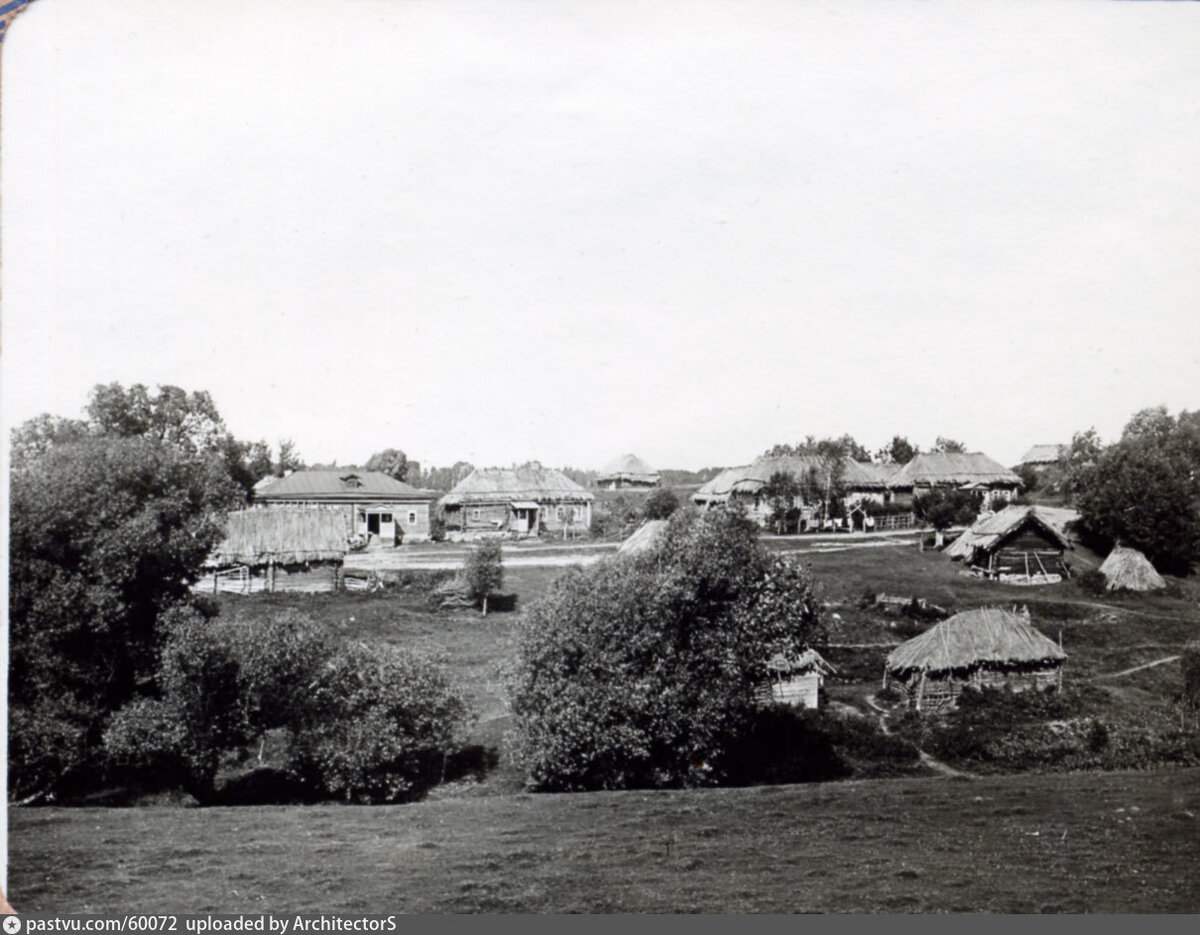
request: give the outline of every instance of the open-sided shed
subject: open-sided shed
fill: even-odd
[[[996,513],[982,516],[945,550],[947,555],[962,560],[991,578],[1015,584],[1043,584],[1057,582],[1071,575],[1064,557],[1065,552],[1074,548],[1065,531],[1066,524],[1078,516],[1073,511],[1026,505],[1010,505]]]

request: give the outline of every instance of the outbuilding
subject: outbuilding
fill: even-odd
[[[225,536],[204,563],[205,574],[192,589],[201,593],[224,593],[295,592],[318,593],[338,590],[341,585],[341,573],[348,546],[349,529],[344,514],[336,510],[278,508],[269,510],[253,509],[231,512],[227,518]]]
[[[913,709],[919,712],[934,713],[954,708],[962,691],[968,687],[1008,688],[1014,691],[1055,688],[1061,690],[1063,666],[1068,656],[1061,647],[1033,627],[1027,609],[1020,612],[995,608],[981,608],[956,614],[896,648],[887,657],[882,685],[903,691]]]

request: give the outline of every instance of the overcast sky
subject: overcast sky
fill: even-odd
[[[1061,441],[1091,425],[1110,438],[1139,407],[1200,408],[1200,4],[1113,3],[481,2],[374,0],[37,0],[11,27],[3,51],[3,405],[7,426],[42,411],[77,416],[95,382],[168,383],[209,391],[239,437],[294,440],[307,461],[357,462],[390,445],[427,464],[524,462],[597,468],[628,450],[663,468],[745,463],[774,443],[847,431],[872,448],[900,432],[924,447],[946,434],[1013,464],[1031,443]]]

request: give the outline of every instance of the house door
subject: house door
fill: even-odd
[[[380,530],[380,513],[368,513],[367,518],[367,531],[373,535],[378,537]]]

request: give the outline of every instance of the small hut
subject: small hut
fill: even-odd
[[[238,510],[228,515],[226,537],[211,553],[204,566],[207,573],[193,589],[205,593],[248,593],[284,591],[316,593],[337,590],[347,547],[349,530],[345,514],[338,509],[288,508]]]
[[[625,454],[609,463],[596,479],[597,485],[602,488],[613,490],[625,488],[640,488],[644,489],[656,487],[661,484],[661,474],[643,460],[634,454]]]
[[[661,539],[668,524],[668,520],[651,520],[646,522],[625,540],[617,550],[617,555],[640,555],[653,549]]]
[[[826,676],[836,673],[836,669],[811,647],[795,658],[789,658],[780,653],[775,655],[765,664],[769,674],[769,684],[762,693],[764,700],[800,707],[813,709],[818,708]]]
[[[896,648],[887,657],[883,682],[884,688],[894,687],[907,693],[911,708],[917,711],[936,712],[955,708],[960,692],[967,687],[1007,687],[1014,691],[1062,687],[1062,666],[1067,657],[1062,648],[1032,626],[1027,609],[1020,613],[996,608],[982,608],[957,614]]]
[[[1143,553],[1138,550],[1117,545],[1112,550],[1098,570],[1105,576],[1108,590],[1126,590],[1142,592],[1166,587],[1166,583]]]
[[[1066,551],[1075,548],[1065,533],[1065,524],[1079,517],[1074,511],[1025,505],[1010,505],[996,513],[982,516],[946,549],[946,554],[955,559],[961,559],[989,578],[1015,584],[1045,584],[1058,582],[1071,575],[1064,557]]]

